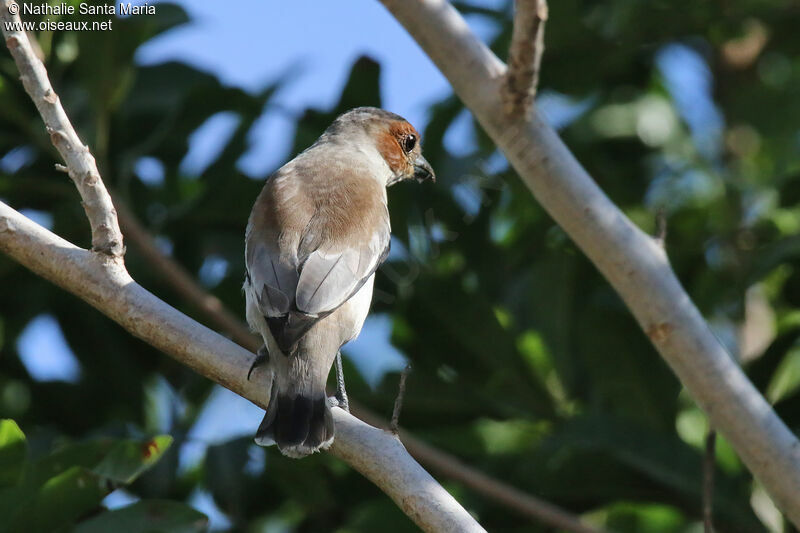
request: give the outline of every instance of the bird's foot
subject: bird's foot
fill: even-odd
[[[336,406],[340,408],[349,413],[349,403],[347,395],[345,390],[343,388],[341,391],[337,389],[334,397],[332,398],[336,401]]]
[[[262,345],[258,350],[255,358],[252,363],[247,375],[248,382],[254,369],[268,362],[269,362],[269,353],[267,349],[266,345]]]
[[[338,407],[349,413],[349,403],[345,387],[341,352],[337,352],[335,364],[337,380],[337,384],[335,398]]]
[[[327,398],[328,406],[331,407],[337,407],[349,413],[349,404],[348,399],[346,394],[342,395],[339,394],[338,390],[334,395]]]

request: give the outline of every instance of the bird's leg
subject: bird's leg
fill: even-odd
[[[349,413],[349,403],[345,388],[341,351],[338,351],[336,357],[335,363],[336,373],[336,379],[337,383],[335,397],[338,403],[338,407],[339,407]]]
[[[269,362],[269,353],[266,345],[262,345],[258,350],[255,358],[252,363],[247,375],[247,379],[250,380],[251,375],[254,369],[259,366],[263,365],[265,363]]]

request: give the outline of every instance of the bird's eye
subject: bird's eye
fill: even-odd
[[[416,146],[417,138],[415,135],[412,134],[405,136],[402,142],[403,150],[407,153],[411,152]]]

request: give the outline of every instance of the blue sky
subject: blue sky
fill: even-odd
[[[245,0],[225,4],[208,0],[178,0],[179,4],[191,15],[192,23],[158,37],[140,48],[137,59],[141,64],[155,64],[170,60],[179,60],[216,74],[224,83],[254,92],[279,79],[291,79],[276,96],[275,103],[297,115],[308,106],[328,108],[337,101],[351,66],[358,57],[365,54],[380,62],[382,69],[381,87],[384,107],[404,116],[421,130],[425,125],[427,107],[450,93],[449,84],[418,46],[377,0],[352,0],[345,2],[323,2],[304,0],[289,2],[269,2]],[[251,176],[265,175],[280,164],[290,145],[292,119],[280,113],[272,113],[258,123],[252,138],[253,149],[239,164]],[[471,17],[469,21],[475,31],[484,38],[489,38],[496,30],[495,25],[483,17]],[[484,0],[486,5],[503,5],[506,0]]]

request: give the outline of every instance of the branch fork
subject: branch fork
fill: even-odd
[[[526,115],[530,112],[534,101],[538,85],[541,61],[544,50],[544,34],[545,24],[548,18],[548,8],[546,0],[515,0],[516,11],[508,60],[508,67],[501,90],[505,111],[508,115],[519,113]]]

